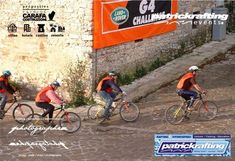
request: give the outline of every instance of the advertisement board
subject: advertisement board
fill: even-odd
[[[158,20],[154,18],[154,15],[159,14],[173,14],[177,12],[177,1],[169,0],[163,0],[159,1],[153,0],[140,0],[136,1],[126,0],[95,0],[94,3],[94,39],[94,48],[102,48],[123,43],[161,34],[172,31],[176,29],[176,23],[168,23],[174,20]]]

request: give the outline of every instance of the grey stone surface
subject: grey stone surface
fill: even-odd
[[[170,62],[163,66],[157,69],[144,77],[134,81],[132,84],[128,85],[122,87],[128,94],[130,100],[137,100],[140,98],[144,97],[150,93],[153,92],[163,85],[167,84],[174,80],[175,80],[181,76],[190,66],[195,65],[200,66],[205,64],[209,61],[218,56],[222,54],[226,54],[227,51],[232,48],[235,47],[235,34],[230,34],[232,35],[227,35],[225,40],[220,42],[217,42],[213,41],[203,45],[203,46],[197,48],[191,53],[183,56]]]
[[[182,122],[180,125],[174,126],[167,123],[164,118],[164,113],[167,107],[180,102],[180,98],[175,94],[175,88],[177,81],[173,82],[142,99],[137,103],[141,110],[140,118],[135,123],[127,123],[121,120],[118,115],[113,117],[103,126],[99,126],[92,121],[88,121],[82,122],[82,126],[80,130],[73,134],[69,134],[59,131],[49,131],[43,135],[29,136],[27,132],[23,131],[15,132],[8,134],[12,127],[17,125],[12,118],[11,113],[8,113],[4,120],[0,120],[0,157],[2,161],[30,161],[53,160],[61,161],[65,160],[72,161],[150,161],[154,160],[163,161],[196,161],[200,160],[207,161],[234,161],[234,155],[235,143],[232,139],[232,157],[223,158],[219,157],[159,157],[157,158],[153,156],[154,134],[159,133],[215,133],[235,135],[235,96],[235,54],[234,51],[226,55],[225,60],[216,63],[205,65],[199,73],[197,81],[209,91],[206,99],[214,101],[219,107],[219,112],[217,117],[211,121],[201,121],[191,118],[191,120]],[[65,149],[61,147],[48,146],[47,151],[43,151],[39,146],[32,149],[26,146],[16,147],[9,146],[9,143],[20,140],[23,141],[40,141],[44,139],[48,141],[54,140],[63,142],[69,149]]]

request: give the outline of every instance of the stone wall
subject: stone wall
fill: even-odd
[[[143,39],[142,41],[124,43],[116,46],[113,46],[102,49],[97,50],[95,54],[97,54],[97,77],[110,70],[116,70],[122,73],[131,72],[138,66],[143,65],[143,66],[147,65],[153,61],[158,57],[167,56],[170,50],[176,49],[180,47],[180,42],[185,42],[187,46],[186,46],[188,51],[195,47],[193,44],[190,44],[189,39],[194,39],[194,36],[197,32],[206,27],[207,30],[210,30],[210,27],[201,25],[196,29],[192,29],[192,24],[186,24],[184,25],[178,25],[176,30],[172,32],[167,33]],[[214,0],[203,1],[179,0],[178,3],[178,12],[181,13],[186,13],[184,12],[192,13],[196,11],[200,11],[200,13],[205,13],[205,11],[214,7]],[[210,39],[210,35],[208,35],[207,40]]]
[[[45,0],[16,0],[12,1],[4,0],[0,0],[0,9],[1,13],[0,22],[0,70],[7,69],[11,70],[13,74],[13,78],[23,86],[24,92],[28,96],[35,95],[36,91],[50,82],[56,79],[63,81],[66,76],[67,67],[78,59],[86,61],[85,79],[88,95],[91,91],[91,88],[100,75],[112,69],[122,72],[126,72],[135,70],[136,66],[149,64],[158,57],[165,57],[171,49],[176,49],[180,47],[179,42],[184,41],[189,38],[192,38],[199,31],[201,27],[197,29],[192,29],[192,24],[179,25],[175,31],[160,35],[144,39],[142,41],[125,43],[115,46],[109,47],[95,51],[92,47],[93,35],[92,36],[93,26],[93,0],[53,0],[49,1]],[[64,26],[65,30],[63,37],[22,37],[24,21],[22,20],[23,8],[24,5],[44,5],[48,6],[50,12],[55,11],[55,15],[54,22]],[[179,13],[189,12],[190,13],[197,11],[204,13],[206,9],[214,7],[214,1],[195,1],[179,0]],[[18,37],[10,37],[7,28],[10,23],[15,23],[18,28],[17,33]],[[38,34],[37,27],[38,22],[29,22],[32,26],[32,35]],[[186,42],[188,50],[195,47],[191,44]],[[49,28],[46,28],[46,33],[49,33]],[[47,26],[52,22],[45,22]],[[62,88],[66,91],[66,85]]]
[[[0,0],[0,9],[1,13],[0,22],[0,71],[4,69],[8,69],[12,71],[14,79],[22,85],[24,86],[24,92],[26,93],[35,94],[35,89],[40,88],[43,86],[56,79],[61,80],[63,85],[63,80],[66,75],[66,69],[67,65],[72,63],[78,59],[87,61],[87,75],[86,79],[90,80],[91,61],[88,54],[92,52],[92,0],[49,0],[51,1],[43,0],[16,0],[12,1],[4,0]],[[61,25],[65,27],[64,36],[62,37],[37,37],[34,35],[38,34],[37,27],[37,23],[44,23],[47,25],[45,33],[50,34],[49,27],[50,21],[43,22],[23,22],[23,6],[27,5],[34,6],[47,5],[50,12],[55,10],[54,23]],[[16,24],[17,28],[17,37],[9,37],[7,28],[10,23]],[[29,23],[32,27],[31,31],[32,37],[22,37],[23,30],[23,26],[25,23]]]

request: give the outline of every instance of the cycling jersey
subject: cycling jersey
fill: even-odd
[[[10,93],[11,94],[12,94],[16,91],[9,85],[9,83],[8,79],[3,76],[1,76],[0,79],[0,93],[5,93],[6,91]]]
[[[37,95],[35,99],[35,102],[43,102],[50,103],[52,101],[57,104],[61,104],[63,103],[61,99],[60,99],[58,95],[57,96],[53,88],[54,87],[49,86],[44,88],[37,94]]]
[[[181,77],[181,78],[177,85],[177,89],[191,90],[189,89],[191,89],[193,85],[191,81],[191,79],[194,79],[195,82],[195,79],[193,73],[190,72],[188,73]]]
[[[123,92],[122,91],[119,87],[114,81],[114,80],[111,76],[107,76],[101,80],[98,84],[97,89],[98,93],[100,91],[104,91],[108,93],[112,93],[112,91],[113,89],[119,92]]]

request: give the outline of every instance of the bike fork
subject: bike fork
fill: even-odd
[[[129,106],[128,102],[125,102],[124,105],[124,109],[128,112],[129,112],[129,108],[128,104]]]
[[[24,115],[24,113],[21,107],[21,105],[19,105],[19,108],[22,115]]]
[[[203,102],[203,106],[207,113],[208,112],[209,112],[208,106],[206,102]]]
[[[70,115],[66,112],[65,114],[66,118],[66,122],[72,123],[71,122],[68,115]]]

